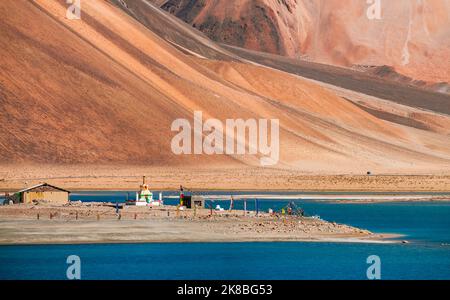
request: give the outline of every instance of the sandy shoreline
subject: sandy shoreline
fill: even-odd
[[[25,245],[66,244],[122,244],[145,243],[218,243],[222,242],[229,243],[260,242],[313,242],[336,243],[375,243],[380,244],[401,243],[398,239],[402,235],[388,234],[329,233],[318,235],[302,235],[294,234],[289,236],[285,234],[276,236],[276,235],[228,234],[224,231],[218,232],[199,233],[197,226],[191,226],[191,231],[185,232],[172,223],[156,222],[145,222],[125,221],[120,224],[105,221],[92,223],[78,222],[63,222],[53,221],[51,225],[47,221],[39,222],[20,220],[12,221],[0,220],[0,245]],[[168,226],[172,228],[170,232],[164,231],[161,226]],[[12,231],[12,227],[21,226],[21,230]],[[157,228],[161,229],[161,232],[154,232]],[[25,230],[31,233],[25,234]]]
[[[450,174],[415,174],[409,175],[387,174],[375,174],[371,176],[351,174],[346,175],[332,174],[313,174],[292,170],[274,169],[251,167],[236,168],[230,167],[200,166],[195,168],[189,167],[150,167],[136,166],[54,165],[0,165],[0,192],[16,191],[28,186],[45,182],[73,191],[81,191],[136,190],[142,181],[142,176],[146,176],[151,190],[177,190],[181,184],[190,190],[215,191],[256,191],[347,192],[384,192],[388,193],[403,192],[450,192]]]
[[[297,235],[289,236],[259,235],[261,236],[241,235],[233,236],[225,233],[221,234],[215,233],[202,234],[192,231],[188,234],[185,232],[170,233],[166,232],[156,233],[149,229],[157,224],[152,222],[144,224],[143,222],[132,222],[128,221],[122,222],[121,226],[110,222],[103,222],[92,224],[84,223],[80,226],[92,225],[89,229],[90,233],[79,228],[80,222],[74,224],[53,222],[53,225],[46,224],[42,228],[43,222],[38,225],[34,222],[29,223],[21,221],[15,222],[10,222],[1,220],[0,225],[6,229],[10,229],[15,226],[22,226],[24,230],[30,230],[37,226],[41,227],[37,233],[35,230],[32,236],[17,232],[6,234],[0,229],[0,246],[13,245],[54,245],[77,244],[138,244],[157,243],[161,244],[170,243],[235,243],[258,242],[297,242],[352,243],[385,244],[402,243],[398,240],[402,236],[393,234],[370,234],[366,235],[350,234],[329,234],[321,236],[299,236]],[[144,234],[138,230],[129,229],[135,226],[148,229],[148,233]],[[72,231],[70,234],[63,237],[57,235],[62,232]],[[173,226],[173,223],[161,223],[157,226]],[[128,237],[119,237],[118,234],[125,234],[126,231]],[[18,238],[18,234],[23,235]]]
[[[254,199],[263,200],[275,200],[310,201],[329,202],[345,204],[351,204],[353,203],[358,204],[380,203],[403,202],[450,202],[450,195],[418,195],[344,195],[316,194],[312,195],[304,194],[295,195],[291,194],[287,195],[269,194],[252,194],[236,195],[231,192],[229,195],[209,195],[208,193],[207,199],[217,201],[227,199],[232,195],[235,200]],[[165,199],[176,198],[176,196],[170,196]],[[76,194],[74,194],[75,198]]]
[[[244,216],[242,211],[222,212],[214,212],[210,216],[210,210],[202,209],[177,212],[174,207],[155,208],[141,207],[129,207],[122,210],[119,217],[115,212],[115,208],[101,204],[94,204],[77,203],[63,207],[47,205],[13,205],[0,207],[0,245],[63,244],[122,243],[172,243],[195,242],[278,242],[300,241],[305,242],[340,242],[363,243],[395,243],[400,236],[389,234],[374,234],[366,230],[316,219],[293,216],[276,216],[263,213],[256,217],[253,211]]]

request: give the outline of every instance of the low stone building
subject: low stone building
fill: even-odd
[[[51,203],[56,203],[63,204],[69,202],[69,196],[70,192],[64,189],[44,183],[28,188],[24,189],[15,193],[15,197],[19,203],[31,203],[36,202],[43,201]]]

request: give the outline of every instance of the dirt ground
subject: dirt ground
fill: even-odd
[[[337,174],[323,175],[311,175],[296,171],[250,167],[240,168],[208,168],[208,166],[193,168],[122,166],[62,165],[30,166],[0,166],[0,192],[11,192],[40,183],[45,182],[73,191],[86,190],[137,190],[142,181],[142,176],[146,175],[151,190],[177,190],[181,184],[190,190],[226,190],[285,191],[289,190],[298,191],[353,191],[398,192],[403,191],[450,192],[450,174],[434,175],[397,175],[393,174],[381,175],[375,174],[371,176],[363,175],[341,175]]]
[[[329,241],[352,242],[389,242],[385,239],[395,237],[391,235],[376,235],[366,230],[329,222],[317,219],[294,216],[271,215],[263,213],[256,216],[254,212],[248,212],[245,217],[243,211],[230,211],[219,212],[202,209],[179,211],[174,207],[169,206],[160,208],[140,207],[125,207],[117,215],[113,204],[101,203],[86,203],[74,202],[66,205],[34,204],[24,204],[0,206],[0,244],[20,244],[103,243],[148,242],[233,242],[256,241]]]

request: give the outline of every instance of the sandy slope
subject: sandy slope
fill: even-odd
[[[221,0],[194,1],[186,0],[152,0],[157,4],[198,28],[216,41],[246,48],[311,60],[318,62],[343,66],[362,65],[386,65],[394,67],[397,71],[411,78],[434,82],[450,82],[450,62],[448,58],[450,51],[450,0],[427,0],[421,1],[409,0],[381,1],[381,20],[372,20],[367,17],[367,11],[370,5],[362,0],[287,0],[283,1],[269,0],[241,0],[237,1]]]
[[[202,110],[205,118],[214,117],[223,121],[228,118],[278,118],[281,125],[280,139],[281,159],[277,168],[323,173],[363,173],[367,171],[407,173],[442,173],[450,169],[450,142],[445,130],[440,132],[423,130],[382,120],[329,90],[286,73],[246,63],[234,55],[199,36],[197,44],[208,45],[190,49],[186,39],[178,38],[182,26],[167,27],[164,38],[139,23],[109,1],[97,0],[83,2],[82,20],[69,20],[65,18],[66,9],[65,1],[31,0],[0,2],[0,88],[1,97],[0,122],[2,129],[0,135],[1,161],[9,171],[6,177],[23,172],[10,167],[16,163],[82,164],[172,166],[176,170],[180,165],[191,166],[228,167],[260,164],[255,156],[176,156],[170,151],[171,124],[177,117],[192,120],[193,110]],[[150,8],[144,13],[161,17],[161,13]],[[96,172],[95,168],[85,172]]]

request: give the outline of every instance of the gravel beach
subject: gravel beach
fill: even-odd
[[[117,215],[113,204],[103,203],[88,203],[74,202],[66,205],[34,204],[24,204],[0,206],[0,244],[41,244],[116,243],[203,242],[291,241],[325,241],[348,242],[386,242],[396,236],[373,234],[366,230],[316,219],[293,216],[274,215],[263,213],[256,216],[254,212],[248,212],[245,217],[243,211],[234,211],[212,212],[208,209],[202,209],[177,211],[176,207],[170,206],[157,208],[143,207],[125,207]]]

